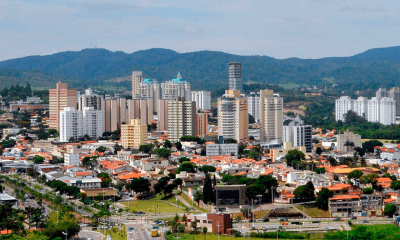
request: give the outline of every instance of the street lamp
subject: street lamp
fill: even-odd
[[[65,240],[68,240],[67,234],[68,236],[67,230],[64,234],[64,232],[61,233],[65,235]]]

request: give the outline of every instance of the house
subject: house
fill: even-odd
[[[101,188],[101,186],[102,180],[99,178],[87,178],[85,179],[79,179],[69,180],[67,183],[67,185],[71,186],[75,186],[81,189],[97,189]]]
[[[226,234],[230,235],[232,231],[229,231],[233,228],[232,219],[232,214],[226,213],[205,213],[201,214],[187,214],[187,221],[186,225],[188,230],[191,229],[191,223],[195,221],[197,226],[197,228],[202,229],[203,227],[207,227],[208,232],[218,233],[222,234]]]
[[[361,207],[360,196],[356,195],[340,195],[329,198],[329,212],[332,218],[333,217],[349,217],[355,209],[356,210],[361,210]]]

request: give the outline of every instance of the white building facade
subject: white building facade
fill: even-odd
[[[256,122],[257,122],[260,120],[259,111],[259,107],[260,97],[259,93],[251,92],[249,96],[248,97],[248,113],[254,117]]]
[[[191,91],[191,100],[196,102],[197,108],[198,110],[202,110],[202,111],[211,109],[211,92],[209,91]]]
[[[104,118],[103,120],[104,115],[103,111],[97,110],[96,110],[92,107],[84,107],[82,112],[83,114],[83,135],[87,135],[92,139],[96,139],[102,136],[102,135],[104,131]]]
[[[67,107],[63,109],[65,110],[60,111],[60,141],[63,142],[67,142],[71,139],[74,139],[76,141],[81,137],[83,136],[83,115],[82,111],[78,111],[73,107]]]
[[[225,155],[238,157],[238,144],[234,143],[232,144],[206,144],[206,155],[207,157],[214,156],[221,156]]]

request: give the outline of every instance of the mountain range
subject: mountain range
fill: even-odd
[[[209,90],[222,88],[228,86],[228,62],[242,62],[243,78],[244,83],[282,84],[288,86],[302,85],[307,86],[330,84],[361,84],[378,83],[382,86],[388,87],[400,84],[400,47],[390,47],[372,49],[350,57],[333,57],[317,59],[302,59],[298,58],[278,59],[266,56],[242,56],[214,51],[203,51],[184,53],[179,53],[172,50],[158,48],[138,51],[130,54],[119,51],[114,52],[103,49],[84,49],[80,51],[67,51],[44,56],[31,56],[13,59],[0,62],[0,88],[8,87],[12,84],[24,84],[28,82],[35,88],[47,88],[54,87],[57,81],[68,82],[71,86],[83,89],[89,86],[120,86],[130,90],[130,75],[133,70],[142,70],[145,78],[152,78],[162,81],[175,78],[178,72],[192,84],[192,89],[204,89]]]

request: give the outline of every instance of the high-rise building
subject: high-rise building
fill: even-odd
[[[147,124],[141,124],[141,120],[139,119],[131,119],[131,120],[130,124],[122,124],[121,129],[121,143],[124,148],[133,148],[137,149],[141,146],[139,145],[144,145],[148,143],[148,129]]]
[[[203,136],[207,134],[208,116],[208,114],[206,113],[197,113],[196,116],[196,136]]]
[[[290,142],[292,143],[294,147],[299,147],[303,146],[306,147],[306,151],[308,152],[312,152],[312,126],[310,125],[303,125],[300,123],[304,122],[298,117],[296,117],[296,118],[292,120],[288,120],[284,121],[283,126],[283,142]]]
[[[67,107],[63,109],[65,110],[60,111],[60,132],[60,141],[63,142],[67,142],[71,140],[77,141],[80,137],[83,137],[83,115],[82,111],[78,111],[73,107]]]
[[[153,121],[153,116],[154,110],[153,105],[153,101],[152,97],[147,99],[129,99],[127,102],[128,107],[127,108],[127,122],[128,122],[133,119],[140,119],[141,124],[144,125],[151,124]]]
[[[378,122],[385,125],[396,124],[396,114],[397,102],[391,97],[381,97],[388,95],[386,89],[379,89],[376,94],[379,97],[374,97],[368,100],[366,97],[359,97],[356,101],[347,96],[343,96],[335,100],[335,117],[336,121],[345,121],[345,117],[348,111],[353,111],[359,116],[364,117],[367,121],[372,122]],[[396,96],[395,90],[389,93],[394,96]]]
[[[161,85],[161,99],[175,100],[179,97],[183,98],[186,102],[191,100],[191,96],[190,92],[191,90],[191,86],[189,82],[182,78],[180,73],[178,73],[177,77],[171,80],[162,82]]]
[[[103,116],[104,118],[104,112],[100,110],[96,110],[92,107],[83,107],[82,111],[83,115],[83,135],[87,135],[92,139],[96,139],[102,136],[102,135],[104,131],[104,121]]]
[[[278,96],[280,94],[274,94],[272,90],[261,90],[260,93],[259,111],[260,119],[260,141],[265,142],[269,142],[275,140],[282,141],[283,127],[283,98]]]
[[[237,90],[242,91],[242,70],[241,63],[235,63],[231,62],[233,63],[229,63],[229,90]]]
[[[260,120],[259,115],[259,97],[260,97],[259,93],[251,92],[249,96],[248,97],[248,108],[249,114],[253,116],[256,122],[257,122]]]
[[[376,93],[376,98],[377,98],[380,99],[378,98],[390,97],[389,90],[388,92],[386,88],[379,88]]]
[[[202,111],[211,109],[211,92],[209,91],[192,91],[191,94],[191,100],[196,102],[197,108],[198,110],[202,110]]]
[[[49,128],[51,129],[55,129],[59,131],[60,131],[60,111],[64,110],[65,107],[76,107],[76,89],[68,89],[66,83],[57,83],[56,85],[56,89],[49,89]]]
[[[168,131],[168,101],[170,100],[159,100],[158,105],[157,116],[158,118],[157,123],[157,127],[159,132],[163,132]]]
[[[101,95],[94,94],[92,88],[91,90],[90,88],[85,90],[85,94],[80,95],[78,104],[78,108],[81,112],[82,111],[84,107],[93,107],[95,111],[96,110],[99,110],[104,111],[105,105],[103,96]]]
[[[152,99],[153,103],[152,104],[154,112],[156,112],[158,108],[157,109],[158,100],[160,100],[160,85],[156,80],[152,79],[144,79],[143,82],[139,83],[138,89],[138,93],[135,98],[138,99]]]
[[[248,139],[248,106],[247,99],[244,94],[240,94],[240,90],[226,90],[224,95],[218,99],[218,135],[223,137],[225,139],[230,138],[234,139],[239,142]]]
[[[345,152],[350,151],[349,146],[346,146],[346,142],[350,142],[354,143],[353,149],[355,147],[362,147],[361,140],[361,135],[355,134],[352,132],[347,130],[342,134],[338,134],[337,137],[337,150],[340,152]]]
[[[105,100],[105,119],[104,117],[105,125],[104,130],[107,132],[112,132],[120,129],[120,127],[122,123],[126,123],[128,121],[127,114],[127,109],[126,98],[119,98],[115,97],[113,98],[109,98]]]
[[[138,89],[139,83],[143,82],[142,81],[142,72],[140,71],[133,71],[132,74],[132,98],[134,98],[138,93]]]
[[[400,88],[398,87],[393,87],[389,92],[389,96],[394,100],[396,101],[396,116],[400,116]]]
[[[172,142],[179,141],[182,136],[196,136],[196,103],[191,101],[186,101],[180,97],[177,99],[168,101],[168,139]]]

